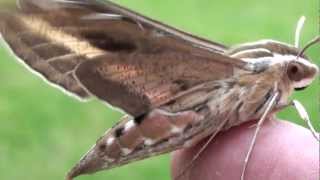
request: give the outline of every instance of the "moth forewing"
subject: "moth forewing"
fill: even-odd
[[[210,49],[204,47],[203,42],[209,42],[193,36],[188,38],[180,37],[181,32],[163,25],[166,28],[157,28],[160,24],[137,14],[130,13],[125,9],[111,3],[104,4],[96,1],[61,1],[45,0],[37,4],[38,0],[20,0],[20,9],[9,11],[3,6],[0,17],[1,23],[1,34],[15,54],[31,68],[38,72],[49,81],[81,97],[95,96],[102,100],[120,108],[134,116],[142,115],[152,108],[165,104],[170,97],[175,96],[182,92],[207,81],[223,79],[231,76],[234,66],[246,68],[247,63],[239,59],[230,57],[223,54],[225,47],[216,43],[210,44]],[[84,18],[90,15],[102,13],[117,15],[124,18],[107,18],[103,20],[99,20]],[[100,87],[96,85],[104,85]]]

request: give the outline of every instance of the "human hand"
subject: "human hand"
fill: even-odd
[[[259,133],[245,173],[245,180],[319,180],[319,144],[314,138],[309,130],[289,122],[269,120],[264,122],[263,126]],[[231,129],[225,132],[218,134],[201,155],[179,180],[240,180],[242,168],[244,164],[244,160],[249,148],[255,129],[254,123],[250,122]],[[206,141],[205,140],[194,147],[177,151],[172,154],[172,178],[177,176],[184,169]]]

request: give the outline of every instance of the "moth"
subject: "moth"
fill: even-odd
[[[137,160],[191,146],[208,136],[213,138],[218,133],[252,119],[265,119],[292,103],[287,99],[294,90],[301,90],[309,86],[319,70],[300,49],[292,45],[272,40],[265,40],[228,47],[224,45],[194,36],[148,18],[108,1],[84,0],[19,0],[15,6],[2,3],[0,14],[0,30],[2,37],[15,56],[30,69],[50,83],[67,93],[79,99],[86,100],[94,97],[129,114],[103,135],[90,150],[68,174],[68,180],[83,174],[89,174],[123,165]]]

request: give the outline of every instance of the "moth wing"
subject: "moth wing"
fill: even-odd
[[[109,2],[104,3],[90,0],[20,0],[17,7],[6,5],[1,5],[2,9],[0,16],[0,31],[3,37],[14,53],[30,67],[51,82],[80,97],[86,98],[92,95],[122,109],[133,116],[138,116],[147,112],[151,109],[162,105],[168,102],[177,95],[195,85],[208,81],[223,79],[232,75],[234,63],[247,64],[239,59],[231,58],[223,54],[226,50],[225,46],[196,37],[147,18]]]

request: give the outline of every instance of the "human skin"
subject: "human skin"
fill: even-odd
[[[319,142],[313,137],[308,129],[302,127],[286,121],[274,120],[267,120],[263,125],[259,133],[245,173],[245,180],[319,180],[320,176],[319,167]],[[217,135],[201,154],[200,156],[179,180],[240,180],[241,172],[244,164],[244,160],[249,148],[255,129],[256,122],[251,122],[230,129]],[[172,179],[178,175],[186,166],[203,145],[205,141],[191,148],[181,150],[177,151],[172,154]]]

